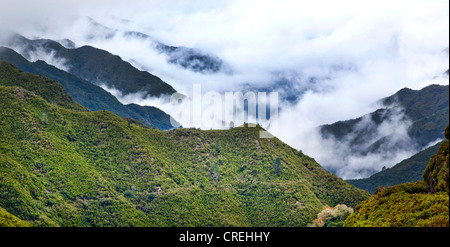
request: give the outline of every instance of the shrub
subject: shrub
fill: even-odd
[[[69,192],[68,192],[64,190],[63,190],[59,192],[61,193],[60,194],[67,199],[73,200],[74,199],[73,196],[70,195]]]
[[[148,199],[150,202],[154,200],[156,196],[153,194],[149,194],[148,197]]]
[[[134,199],[135,197],[135,195],[133,191],[129,190],[127,190],[126,192],[125,190],[124,196],[127,198]]]
[[[52,206],[57,203],[52,199],[48,199],[47,204],[48,206]]]

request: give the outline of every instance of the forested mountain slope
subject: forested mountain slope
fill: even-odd
[[[108,111],[93,112],[52,102],[51,98],[44,99],[39,94],[14,85],[0,86],[0,206],[10,214],[35,226],[306,226],[313,220],[324,205],[345,204],[352,207],[369,197],[368,193],[349,184],[323,168],[312,159],[276,139],[259,139],[260,127],[238,127],[228,130],[214,130],[180,129],[165,131],[149,128],[136,121],[123,119]],[[12,69],[9,73],[21,73]]]

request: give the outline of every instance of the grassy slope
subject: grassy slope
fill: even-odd
[[[352,206],[367,198],[368,194],[354,187],[328,172],[306,155],[302,155],[277,139],[258,139],[259,128],[240,127],[229,130],[202,131],[193,129],[181,129],[164,132],[133,123],[106,111],[91,112],[68,109],[49,103],[40,97],[18,88],[0,86],[0,120],[0,206],[12,214],[37,226],[267,226],[305,226],[313,220],[324,204],[333,205],[343,203]],[[283,168],[280,174],[276,174],[272,165],[276,157],[280,157]]]

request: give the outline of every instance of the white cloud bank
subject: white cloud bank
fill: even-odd
[[[57,40],[69,38],[79,45],[89,44],[107,50],[160,77],[179,91],[188,94],[192,93],[192,84],[201,83],[204,91],[237,91],[246,83],[259,87],[269,85],[278,79],[277,74],[291,74],[295,85],[306,88],[296,104],[280,104],[278,138],[316,158],[324,166],[339,154],[323,155],[324,143],[315,131],[317,126],[364,115],[376,109],[375,102],[381,98],[391,95],[404,87],[419,89],[432,83],[448,84],[448,77],[440,77],[449,67],[449,2],[437,0],[389,1],[293,1],[286,0],[240,1],[183,1],[179,0],[165,1],[81,1],[71,2],[51,0],[38,1],[5,0],[0,9],[0,25],[30,37],[43,37]],[[99,39],[86,39],[89,34],[99,35],[102,30],[88,25],[86,16],[91,17],[100,23],[113,29],[146,33],[158,40],[169,45],[198,48],[218,56],[233,68],[233,73],[202,74],[189,71],[168,63],[163,55],[152,49],[149,42],[117,36],[111,40]],[[349,172],[349,177],[355,177],[354,172],[364,164],[393,165],[406,155],[401,155],[388,161],[372,157],[362,160],[349,161],[355,169]],[[128,95],[120,99],[128,103],[153,104],[169,112],[171,108],[164,101],[157,99],[144,99]],[[311,78],[317,78],[314,84],[309,83]]]

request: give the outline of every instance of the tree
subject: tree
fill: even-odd
[[[148,197],[148,199],[150,202],[154,200],[156,196],[153,194],[149,194]]]
[[[282,166],[281,161],[279,157],[278,157],[274,160],[273,164],[273,167],[276,174],[279,175],[281,174],[282,170]]]
[[[131,199],[135,198],[135,195],[133,191],[129,190],[125,191],[124,195],[126,198],[130,198]]]
[[[220,147],[218,142],[216,142],[215,145],[215,149],[218,155],[219,153],[220,155]]]

